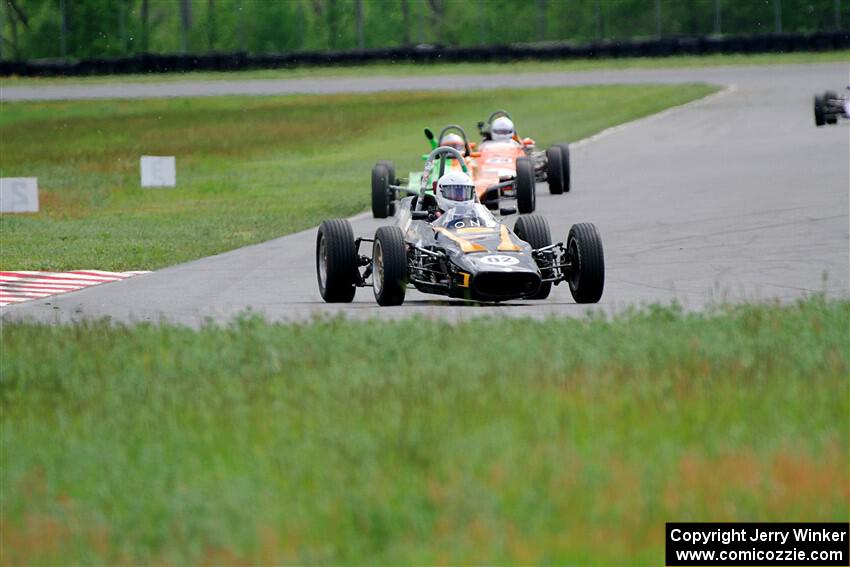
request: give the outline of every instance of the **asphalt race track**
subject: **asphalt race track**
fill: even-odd
[[[555,239],[563,239],[573,222],[594,221],[601,231],[606,255],[606,289],[599,307],[611,311],[646,302],[680,302],[688,309],[698,309],[722,300],[761,299],[789,300],[820,290],[834,296],[847,296],[850,259],[850,131],[846,123],[816,129],[812,113],[812,94],[828,89],[839,90],[848,83],[848,64],[584,72],[501,76],[358,79],[182,83],[167,85],[101,85],[3,89],[2,99],[128,96],[185,96],[244,93],[260,94],[417,89],[426,81],[431,88],[495,87],[619,83],[668,83],[703,81],[727,87],[722,93],[606,132],[572,146],[573,192],[551,197],[545,185],[538,186],[537,212],[548,217]],[[120,321],[167,320],[196,325],[209,318],[223,322],[248,309],[272,319],[304,319],[319,313],[342,313],[357,317],[397,317],[415,314],[451,319],[488,314],[520,316],[577,315],[588,308],[574,304],[565,283],[555,288],[548,301],[520,301],[498,306],[470,304],[409,291],[403,307],[377,308],[370,288],[360,289],[353,304],[323,304],[315,284],[315,229],[118,282],[2,309],[3,320],[26,318],[55,322],[107,316]],[[364,214],[353,219],[355,234],[369,237],[381,223]],[[372,163],[363,163],[365,181]]]

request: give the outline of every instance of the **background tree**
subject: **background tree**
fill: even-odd
[[[661,34],[665,36],[723,34],[773,33],[779,13],[783,32],[831,31],[850,21],[850,0],[537,0],[526,2],[511,0],[0,0],[0,49],[4,58],[89,57],[124,55],[141,52],[235,51],[262,52],[393,47],[421,42],[458,46],[541,41],[585,42],[600,39],[652,38],[657,34],[660,11]]]
[[[191,0],[180,0],[181,42],[181,51],[185,53],[188,51],[189,45],[189,35],[192,23]]]

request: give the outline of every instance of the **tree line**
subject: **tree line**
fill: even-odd
[[[274,52],[344,50],[428,44],[459,46],[561,41],[585,42],[595,40],[677,36],[832,31],[850,24],[850,0],[0,0],[0,59],[73,58],[128,55],[137,53]]]

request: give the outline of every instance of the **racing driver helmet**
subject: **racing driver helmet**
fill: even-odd
[[[455,149],[463,155],[465,154],[465,145],[463,139],[460,135],[453,133],[449,133],[442,138],[439,145],[442,147],[450,147]]]
[[[493,141],[507,141],[512,139],[515,133],[514,125],[511,119],[504,116],[499,116],[491,125],[491,136]]]
[[[437,185],[436,198],[438,207],[443,211],[447,211],[452,208],[467,205],[472,205],[475,201],[475,187],[470,177],[461,171],[457,170],[451,170],[443,175],[438,181]]]

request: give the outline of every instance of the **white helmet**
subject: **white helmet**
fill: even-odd
[[[440,141],[440,147],[451,147],[459,151],[463,155],[465,151],[465,144],[462,137],[460,135],[453,133],[447,133]]]
[[[436,198],[438,206],[442,211],[446,211],[457,206],[473,204],[475,200],[475,187],[469,175],[459,170],[450,170],[443,175],[438,181],[437,185]]]
[[[491,136],[493,141],[506,141],[512,139],[515,133],[514,125],[511,119],[504,116],[501,116],[492,122],[491,127]]]

